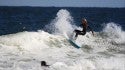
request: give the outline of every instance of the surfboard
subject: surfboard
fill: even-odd
[[[66,33],[64,33],[64,35],[68,41],[71,45],[78,49],[80,48],[80,46],[76,44],[73,40],[68,37]]]
[[[69,43],[74,46],[74,47],[79,49],[81,47],[79,46],[74,42],[72,40],[68,39]]]

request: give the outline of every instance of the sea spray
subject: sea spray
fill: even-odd
[[[50,24],[46,26],[46,28],[48,31],[53,33],[54,34],[63,34],[64,32],[68,33],[68,35],[72,33],[74,29],[73,28],[73,19],[69,12],[67,10],[63,9],[62,9],[58,11],[57,16]]]
[[[105,33],[106,37],[118,43],[125,43],[125,32],[123,31],[121,26],[116,24],[112,22],[113,23],[109,23],[104,27],[103,32]]]

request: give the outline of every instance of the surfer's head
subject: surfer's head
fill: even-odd
[[[82,18],[82,21],[88,22],[87,21],[85,18]]]
[[[82,23],[85,25],[87,25],[87,20],[84,18],[82,18]]]
[[[41,66],[50,66],[48,65],[47,65],[45,61],[41,61]]]

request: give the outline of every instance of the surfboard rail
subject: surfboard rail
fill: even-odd
[[[66,38],[71,45],[78,49],[81,47],[79,46],[74,42],[70,39],[66,33],[64,33],[65,38]]]
[[[74,42],[72,40],[68,39],[69,43],[73,46],[78,49],[81,47],[79,46]]]

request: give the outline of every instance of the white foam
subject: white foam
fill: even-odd
[[[72,33],[74,29],[73,28],[73,24],[72,26],[73,22],[73,19],[69,12],[65,9],[62,9],[58,11],[57,16],[50,24],[46,26],[47,29],[52,30],[53,30],[53,33],[58,34],[63,34],[65,31],[67,34],[71,34]]]
[[[105,32],[108,37],[109,38],[113,40],[118,43],[125,43],[125,33],[122,29],[121,26],[117,25],[116,24],[112,22],[113,23],[108,23],[103,30],[103,32]]]
[[[100,44],[96,44],[98,43],[91,41],[94,40],[99,40],[96,38],[91,36],[91,34],[87,33],[87,35],[83,36],[79,36],[77,42],[78,41],[82,43],[80,44],[85,43],[83,44],[88,45],[88,48],[85,48],[85,46],[83,46],[83,49],[77,49],[68,43],[64,37],[56,35],[52,35],[43,31],[41,32],[25,32],[9,35],[4,36],[0,36],[0,44],[1,49],[0,53],[2,57],[0,61],[1,62],[0,68],[7,69],[20,70],[20,69],[24,70],[28,70],[29,69],[33,70],[38,69],[36,70],[41,70],[43,67],[40,66],[40,61],[44,60],[48,62],[46,63],[51,65],[51,67],[46,69],[51,70],[66,70],[64,69],[73,70],[95,70],[102,70],[113,69],[124,70],[124,68],[125,62],[121,62],[125,59],[123,55],[117,57],[117,55],[116,55],[110,59],[111,56],[110,55],[111,53],[104,51],[107,51],[105,47],[106,45],[103,46],[101,41]],[[24,49],[23,50],[19,50],[18,46],[19,47]],[[10,65],[7,65],[3,62],[2,61],[8,62],[6,63]],[[100,52],[105,52],[104,53],[98,54]],[[7,68],[4,68],[2,65],[3,65]],[[98,61],[98,58],[102,58],[100,59]],[[83,38],[82,40],[80,39],[79,38]],[[91,51],[92,52],[87,52],[87,51]],[[109,58],[105,58],[105,57],[109,57]],[[98,47],[99,46],[101,47]],[[91,54],[88,54],[89,53]],[[8,59],[5,59],[6,58]],[[108,63],[109,62],[111,63]]]
[[[115,41],[117,38],[116,39],[114,35],[115,33],[120,41],[120,42],[124,41],[121,36],[124,35],[124,31],[120,29],[120,27],[114,24],[107,24],[106,28],[105,26],[103,33],[105,34],[98,33],[100,32],[95,32],[95,36],[94,36],[89,32],[87,32],[87,34],[83,36],[81,35],[79,35],[76,41],[78,43],[83,47],[79,49],[77,49],[70,44],[66,39],[65,37],[59,34],[60,35],[54,35],[43,31],[33,32],[22,32],[14,34],[0,36],[0,69],[3,70],[125,70],[125,56],[124,54],[125,48],[121,47],[121,46],[119,43],[115,44],[111,43],[111,40]],[[72,31],[72,28],[71,21],[69,24],[69,19],[67,22],[67,18],[69,18],[69,14],[67,17],[67,13],[70,14],[67,10],[60,10],[58,16],[57,15],[58,20],[54,23],[61,34],[66,28],[66,30],[68,33],[67,29],[71,29]],[[46,61],[48,65],[52,65],[49,67],[44,67],[40,65],[40,61]],[[57,25],[62,25],[62,27],[64,23],[66,27],[62,28],[59,26]],[[62,15],[62,19],[61,17]]]

